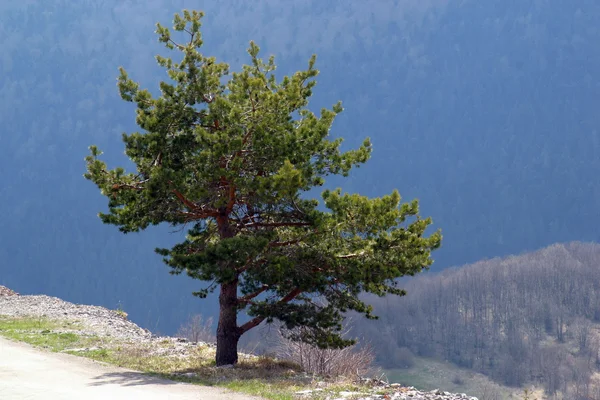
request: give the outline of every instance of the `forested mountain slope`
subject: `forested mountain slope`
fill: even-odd
[[[548,395],[565,394],[567,399],[600,398],[600,268],[600,245],[594,244],[571,243],[566,245],[554,245],[539,251],[522,255],[483,261],[456,269],[449,269],[440,274],[419,277],[406,283],[409,294],[401,300],[372,299],[382,319],[372,324],[356,321],[357,329],[355,333],[377,339],[372,341],[383,364],[392,367],[411,364],[411,356],[416,356],[449,361],[460,367],[483,373],[501,384],[518,387],[534,384],[543,387]]]
[[[126,67],[132,77],[156,92],[158,79],[165,79],[152,59],[161,49],[153,33],[155,21],[168,24],[175,12],[187,7],[206,10],[204,32],[206,52],[232,64],[234,70],[249,59],[244,52],[250,38],[256,40],[266,54],[276,54],[282,75],[303,67],[313,51],[319,55],[317,66],[322,72],[315,93],[314,110],[343,99],[346,110],[335,123],[332,135],[345,137],[352,148],[366,135],[373,137],[374,159],[347,181],[327,183],[375,197],[397,187],[406,199],[420,197],[423,214],[432,216],[445,235],[444,248],[435,253],[436,269],[572,240],[598,241],[600,185],[600,115],[597,111],[600,71],[599,27],[600,3],[586,0],[468,0],[460,1],[384,0],[375,2],[319,1],[247,1],[122,0],[9,0],[0,2],[0,30],[3,48],[0,58],[0,167],[3,172],[0,199],[4,209],[0,222],[0,282],[22,293],[42,292],[76,302],[126,308],[133,320],[149,328],[173,333],[189,313],[212,314],[212,302],[193,299],[190,294],[202,283],[171,276],[152,250],[180,240],[180,234],[164,228],[125,237],[109,226],[102,226],[95,214],[107,206],[96,189],[82,178],[87,145],[98,144],[112,164],[123,163],[121,132],[135,130],[133,108],[119,99],[115,83],[118,65]]]

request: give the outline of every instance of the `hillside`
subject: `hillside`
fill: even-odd
[[[382,319],[374,324],[365,324],[355,320],[357,333],[373,340],[380,362],[389,368],[405,367],[410,369],[416,363],[422,366],[425,359],[446,361],[458,367],[486,375],[499,384],[515,388],[534,386],[543,387],[548,397],[561,395],[570,400],[600,399],[600,244],[571,243],[554,245],[538,251],[521,255],[488,260],[445,271],[441,274],[420,276],[404,283],[409,295],[400,300],[373,299]]]

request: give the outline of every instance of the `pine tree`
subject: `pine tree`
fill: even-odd
[[[324,347],[342,347],[354,343],[339,336],[345,312],[353,310],[373,319],[372,308],[358,296],[362,293],[404,295],[404,291],[397,286],[397,278],[417,273],[431,264],[430,252],[441,244],[440,232],[424,235],[432,220],[418,217],[418,202],[402,203],[398,192],[372,199],[360,195],[343,193],[340,189],[322,191],[322,203],[308,195],[313,188],[323,186],[326,175],[347,176],[352,168],[368,161],[372,147],[369,138],[356,150],[341,152],[342,139],[332,139],[329,134],[335,116],[343,110],[340,103],[315,115],[306,107],[316,82],[315,55],[309,61],[308,68],[276,80],[274,58],[261,59],[258,46],[251,41],[248,51],[251,62],[236,73],[230,73],[228,65],[200,53],[202,12],[186,11],[175,15],[173,31],[157,24],[158,40],[181,56],[179,61],[157,55],[157,63],[165,68],[171,81],[160,83],[160,97],[154,97],[131,79],[121,67],[118,85],[122,99],[137,104],[137,123],[142,131],[123,135],[126,154],[136,166],[136,172],[128,173],[122,168],[108,169],[95,145],[90,147],[85,177],[95,183],[109,200],[109,212],[98,214],[104,223],[116,225],[125,234],[163,223],[190,229],[185,240],[169,249],[156,249],[174,274],[185,273],[208,284],[194,295],[204,297],[218,288],[220,311],[217,332],[217,365],[236,364],[239,336],[262,323],[278,320],[292,332],[304,332],[293,339]],[[238,315],[245,310],[249,321],[238,325]],[[181,35],[185,41],[179,43],[173,35]]]

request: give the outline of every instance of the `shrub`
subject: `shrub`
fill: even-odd
[[[280,332],[279,337],[279,342],[275,352],[278,357],[287,359],[301,366],[304,371],[315,375],[331,377],[351,377],[356,376],[360,377],[372,372],[373,368],[373,363],[375,358],[373,349],[368,343],[361,346],[356,345],[340,349],[323,349],[313,345],[297,341],[293,341]]]
[[[205,322],[203,316],[198,314],[189,318],[187,322],[180,327],[176,335],[195,343],[201,342],[212,343],[216,343],[216,338],[212,330],[213,318],[209,317]]]

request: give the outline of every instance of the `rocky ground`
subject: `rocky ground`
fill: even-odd
[[[1,285],[0,286],[0,297],[5,296],[12,296],[17,295],[19,294]]]
[[[0,315],[15,317],[42,317],[51,320],[63,320],[76,322],[81,325],[81,334],[94,335],[134,341],[147,339],[152,336],[150,332],[141,328],[134,323],[126,320],[124,314],[98,306],[79,305],[64,301],[58,298],[41,295],[30,296],[12,295],[2,295],[0,299]],[[0,292],[8,292],[0,287]]]
[[[442,391],[438,389],[430,391],[420,391],[412,387],[408,387],[395,383],[390,384],[376,379],[371,379],[367,378],[362,380],[362,384],[365,390],[360,392],[343,392],[339,393],[337,398],[329,398],[329,400],[346,400],[350,399],[363,400],[479,400],[475,397],[469,396],[463,393],[459,394]],[[313,395],[318,393],[323,389],[313,389],[296,393],[308,399]],[[386,394],[377,394],[382,392]]]
[[[53,320],[68,321],[74,323],[74,329],[61,328],[58,332],[75,332],[80,335],[105,338],[107,346],[112,342],[119,343],[133,343],[138,346],[142,346],[150,351],[153,355],[173,357],[185,357],[190,356],[194,349],[200,346],[204,347],[215,345],[203,342],[193,343],[182,338],[158,336],[128,320],[126,315],[122,311],[110,310],[103,307],[95,306],[74,304],[57,298],[44,295],[31,295],[21,296],[0,285],[0,316],[19,317],[38,317]]]
[[[123,312],[112,310],[97,306],[79,305],[64,301],[58,298],[41,295],[29,295],[23,296],[3,286],[0,286],[0,316],[19,317],[36,317],[73,322],[77,326],[72,330],[81,335],[97,336],[122,342],[129,342],[141,345],[158,355],[170,357],[189,357],[198,346],[214,346],[214,344],[202,343],[193,343],[181,338],[155,336],[149,331],[140,327],[128,320]],[[342,399],[352,399],[373,400],[377,399],[390,400],[476,400],[476,398],[462,394],[455,394],[438,390],[430,391],[419,391],[412,387],[404,387],[398,384],[392,384],[372,379],[364,379],[361,386],[366,388],[360,392],[343,392],[335,397]],[[317,396],[323,398],[321,393],[324,389],[315,388],[297,393],[298,398],[307,399]],[[242,357],[254,357],[246,355]]]

